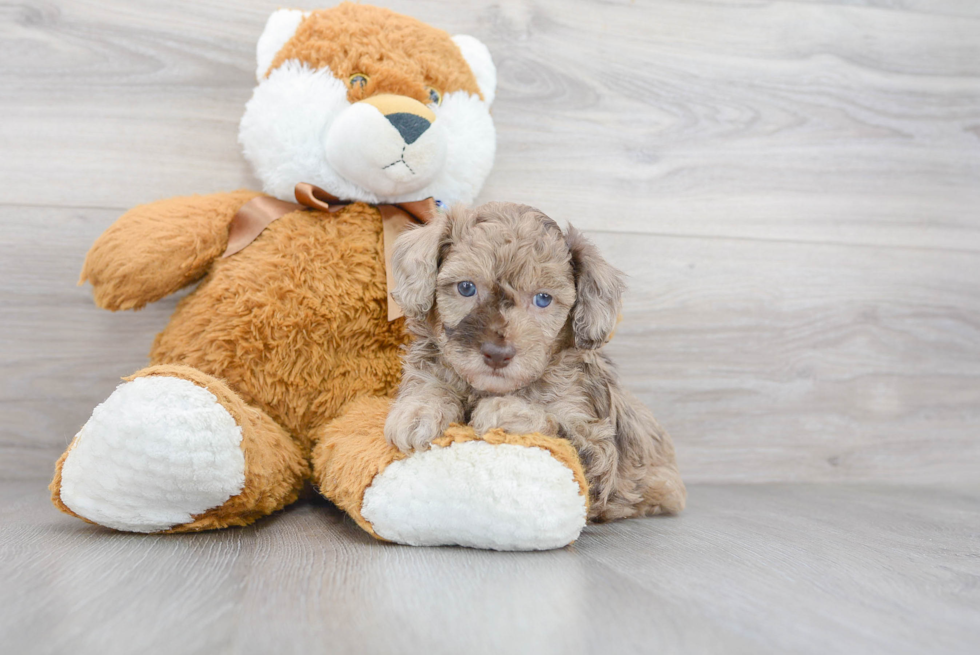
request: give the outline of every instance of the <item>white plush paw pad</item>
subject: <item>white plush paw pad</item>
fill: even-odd
[[[75,513],[96,523],[120,530],[139,532],[155,532],[190,522],[193,516],[220,505],[243,489],[245,464],[241,448],[242,432],[234,419],[209,391],[183,379],[155,376],[138,378],[119,386],[106,401],[99,405],[79,433],[63,465],[60,495],[63,502]]]
[[[411,545],[454,545],[501,550],[542,550],[563,547],[576,539],[586,522],[586,501],[571,471],[544,449],[506,444],[492,445],[482,441],[471,441],[442,448],[436,447],[391,464],[376,477],[364,495],[361,512],[381,538]]]

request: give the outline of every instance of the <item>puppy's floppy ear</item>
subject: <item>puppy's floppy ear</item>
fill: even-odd
[[[616,326],[621,307],[621,299],[625,286],[623,274],[605,261],[595,246],[570,224],[565,238],[570,250],[576,288],[576,300],[570,315],[576,347],[586,349],[600,348],[609,338]]]
[[[395,286],[392,295],[408,317],[423,319],[434,303],[438,269],[441,262],[441,250],[450,241],[449,234],[450,219],[445,213],[440,212],[426,224],[410,230],[398,237],[392,253],[392,270]]]

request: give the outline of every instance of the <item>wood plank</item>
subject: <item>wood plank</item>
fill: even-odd
[[[676,439],[682,471],[689,480],[712,481],[872,480],[917,483],[972,482],[980,465],[980,445],[975,431],[980,415],[980,327],[974,307],[980,307],[980,258],[968,252],[882,249],[745,240],[674,238],[599,233],[592,235],[605,253],[630,275],[622,323],[608,349],[622,371],[626,384],[648,404]]]
[[[367,653],[424,652],[441,653],[782,652],[972,653],[980,637],[978,537],[972,527],[980,518],[980,491],[903,490],[892,487],[781,485],[693,486],[689,511],[677,518],[636,520],[589,527],[573,547],[545,553],[498,553],[455,548],[410,548],[375,542],[331,506],[303,503],[249,528],[188,535],[150,536],[115,533],[57,513],[47,502],[41,482],[0,483],[0,632],[9,651],[29,653],[193,653]]]
[[[980,122],[980,61],[976,19],[826,3],[717,4],[685,3],[575,4],[575,11],[530,13],[523,42],[512,38],[501,62],[502,96],[517,101],[487,193],[499,198],[520,191],[557,214],[579,217],[585,227],[682,235],[697,234],[833,242],[975,248],[980,165],[976,127]]]
[[[496,52],[501,82],[495,113],[500,138],[498,162],[483,197],[526,201],[559,215],[576,217],[586,228],[670,234],[977,249],[980,159],[980,16],[960,2],[856,7],[851,3],[706,4],[695,2],[620,3],[551,0],[450,10],[436,2],[391,2],[391,6],[452,30],[476,33]],[[0,79],[11,92],[0,99],[0,139],[4,143],[2,203],[123,208],[158,197],[255,185],[235,145],[236,124],[251,88],[251,50],[269,7],[262,3],[157,4],[116,2],[22,6],[6,18],[9,48]]]

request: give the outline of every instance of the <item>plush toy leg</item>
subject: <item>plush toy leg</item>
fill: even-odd
[[[564,440],[535,434],[518,436],[493,431],[479,438],[470,427],[453,426],[427,451],[405,455],[384,440],[383,428],[389,405],[388,399],[366,398],[350,404],[344,414],[319,431],[313,454],[314,480],[322,494],[348,513],[363,528],[377,538],[412,545],[455,545],[502,550],[542,550],[565,546],[577,538],[587,519],[588,489],[581,463],[573,447]]]
[[[136,532],[185,532],[248,524],[294,501],[308,474],[308,466],[302,452],[285,431],[260,409],[249,406],[222,381],[189,366],[152,366],[133,375],[96,409],[57,463],[51,489],[53,502],[59,509],[90,522],[120,530]]]

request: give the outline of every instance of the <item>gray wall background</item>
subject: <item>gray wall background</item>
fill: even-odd
[[[980,4],[964,0],[917,0],[760,2],[525,0],[454,2],[377,0],[454,33],[472,33],[489,45],[499,68],[497,163],[481,198],[523,201],[585,229],[630,279],[623,323],[610,347],[628,386],[650,405],[674,437],[687,481],[883,481],[922,484],[977,482],[980,446]],[[154,333],[163,327],[176,302],[172,297],[135,314],[99,311],[76,281],[88,245],[130,206],[168,196],[257,187],[236,145],[237,122],[254,83],[253,46],[276,2],[65,1],[0,4],[0,478],[46,478],[63,447],[121,377],[143,366]]]

